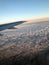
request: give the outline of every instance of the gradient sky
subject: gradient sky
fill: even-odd
[[[19,20],[24,19],[31,18],[44,17],[49,16],[49,0],[0,0],[0,23],[5,23],[3,22],[8,21]]]

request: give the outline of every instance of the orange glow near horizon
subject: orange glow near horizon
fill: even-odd
[[[29,21],[33,20],[31,21],[36,21],[40,20],[38,21],[43,20],[49,20],[49,16],[47,17],[42,17],[30,18],[19,19],[13,20],[5,20],[4,22],[0,22],[0,24],[3,24],[10,23],[23,20]]]

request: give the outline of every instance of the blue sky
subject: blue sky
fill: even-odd
[[[25,19],[29,18],[33,18],[40,17],[49,16],[49,0],[0,0],[0,22],[3,22],[9,20],[13,20],[20,19],[24,19],[27,18]]]

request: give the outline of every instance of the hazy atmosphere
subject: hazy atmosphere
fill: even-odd
[[[49,15],[49,0],[0,0],[0,24],[11,22],[19,20],[23,20],[31,18],[35,19],[33,18],[44,17],[48,17]]]
[[[0,65],[49,65],[49,0],[0,0]]]

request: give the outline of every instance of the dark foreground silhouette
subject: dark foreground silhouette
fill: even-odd
[[[21,24],[27,21],[19,21],[17,22],[11,23],[0,25],[0,31],[7,29],[16,29],[13,27]]]
[[[9,58],[5,58],[2,60],[0,60],[0,65],[49,65],[49,48],[47,48],[42,51],[37,52],[33,53],[32,54],[32,50],[27,51],[29,52],[24,52],[24,51],[19,54]]]

